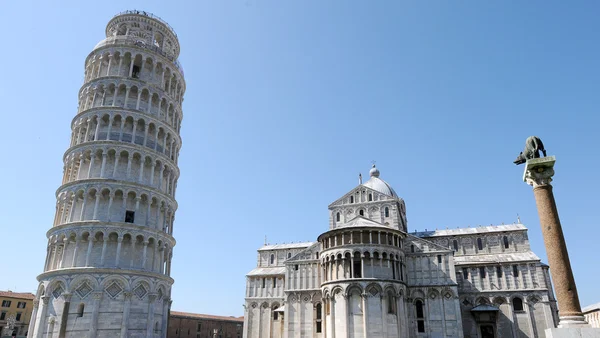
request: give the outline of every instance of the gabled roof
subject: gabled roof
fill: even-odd
[[[313,259],[312,254],[319,251],[320,245],[319,247],[320,242],[314,242],[314,244],[309,247],[286,260],[285,262],[291,262],[296,261],[294,262],[305,260],[309,260]]]
[[[582,311],[584,313],[596,311],[599,311],[600,309],[600,303],[596,303],[591,305],[590,305],[583,308]]]
[[[405,240],[407,240],[411,242],[420,242],[425,244],[429,246],[430,249],[434,249],[430,251],[452,251],[447,247],[445,247],[432,242],[422,238],[409,234],[407,234],[407,236]],[[426,252],[428,251],[423,251]]]
[[[275,244],[271,244],[265,245],[262,247],[257,250],[259,251],[279,250],[284,249],[290,249],[305,248],[310,246],[314,244],[316,242],[303,242],[301,243],[293,243]]]
[[[356,227],[382,227],[386,226],[381,223],[371,220],[362,216],[358,215],[349,221],[345,223],[340,223],[340,226],[339,226],[335,228]]]
[[[262,267],[256,268],[250,271],[246,276],[265,276],[280,275],[284,275],[285,273],[285,267],[283,266],[278,266],[276,267]]]
[[[0,297],[8,297],[18,299],[34,300],[35,299],[35,295],[31,293],[24,293],[8,291],[0,291]]]
[[[431,237],[452,236],[474,234],[500,232],[527,230],[527,228],[522,224],[510,224],[506,225],[496,225],[467,228],[450,229],[429,231],[417,232],[411,233],[415,236],[423,238]]]
[[[525,252],[502,253],[492,254],[463,255],[454,256],[455,265],[466,265],[486,263],[508,263],[512,262],[535,261],[540,261],[540,258],[531,251]]]

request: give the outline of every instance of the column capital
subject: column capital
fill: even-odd
[[[72,295],[71,293],[64,293],[61,295],[64,301],[66,302],[70,302]]]
[[[38,308],[39,306],[39,299],[34,299],[33,302],[33,308]]]
[[[94,292],[92,295],[93,299],[96,300],[100,300],[102,298],[103,294],[103,292]]]
[[[556,160],[554,156],[547,156],[549,157],[537,158],[527,160],[525,169],[523,177],[523,181],[529,185],[533,186],[534,189],[541,186],[548,186],[552,182],[552,178],[555,172],[553,168]]]
[[[41,297],[41,299],[44,305],[47,305],[49,303],[50,297],[51,296],[45,295]]]

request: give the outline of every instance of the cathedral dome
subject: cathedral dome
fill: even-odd
[[[379,178],[380,172],[376,167],[374,163],[370,172],[370,179],[362,185],[389,196],[396,197],[398,196],[393,189],[388,183],[383,180]]]

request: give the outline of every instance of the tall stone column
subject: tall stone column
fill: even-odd
[[[533,187],[534,194],[538,211],[552,278],[553,280],[559,307],[559,327],[568,327],[586,325],[585,319],[582,313],[576,286],[560,221],[554,197],[551,183],[554,172],[555,156],[529,159],[526,164],[524,176],[524,181]]]

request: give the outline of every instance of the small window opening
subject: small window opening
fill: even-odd
[[[485,279],[486,278],[486,274],[485,267],[480,267],[479,270],[480,275],[482,279]]]
[[[321,333],[322,331],[322,306],[319,302],[316,306],[316,333]]]
[[[499,265],[496,269],[497,276],[501,278],[502,276],[502,267],[500,266]]]
[[[139,75],[140,67],[136,65],[134,65],[132,71],[132,77],[135,78],[139,78]]]
[[[521,299],[517,297],[518,298],[514,298],[512,302],[513,302],[513,310],[516,311],[523,311],[523,303]]]
[[[362,276],[361,266],[361,262],[359,261],[354,261],[353,264],[353,268],[354,276],[352,277],[357,278],[361,278]]]
[[[20,312],[16,314],[15,320],[17,321],[21,321],[21,319],[22,313]]]
[[[388,314],[396,314],[395,307],[396,304],[394,295],[390,292],[388,292],[388,302],[387,300],[388,306]]]
[[[350,203],[354,203],[354,196],[350,196]]]
[[[385,217],[389,217],[389,209],[387,206],[384,210]]]
[[[340,222],[341,216],[339,212],[336,214],[336,221],[339,222]]]
[[[84,304],[82,303],[80,304],[79,304],[78,308],[77,317],[83,317],[84,311]]]
[[[459,251],[458,250],[458,242],[457,240],[453,240],[453,247],[455,252]]]
[[[421,300],[417,300],[415,304],[416,309],[417,325],[418,332],[425,332],[424,317],[423,304]]]
[[[503,238],[504,248],[508,249],[509,247],[509,241],[507,236],[504,236]]]
[[[270,259],[270,263],[271,265],[274,264],[275,256],[274,254],[271,254]]]
[[[438,263],[442,263],[442,255],[437,255],[437,261]]]
[[[288,259],[291,258],[292,254],[290,253],[288,253],[287,256]]]
[[[364,210],[361,209],[359,212],[360,217],[361,216],[364,216]]]
[[[273,277],[272,283],[272,287],[275,288],[277,287],[277,278],[275,277]]]
[[[128,223],[134,223],[135,211],[131,211],[127,210],[125,216],[125,222]]]
[[[464,279],[468,279],[469,277],[469,272],[468,268],[462,268],[463,278]]]
[[[299,270],[299,266],[297,265],[295,265],[294,268],[295,271],[298,271]]]
[[[414,245],[411,245],[411,253],[414,253],[415,252],[415,248]]]
[[[371,192],[370,194],[369,192],[368,197],[368,201],[372,201],[373,199]]]
[[[273,315],[273,319],[276,320],[278,320],[278,311],[274,311]]]
[[[265,288],[266,282],[266,278],[262,278],[262,288]]]
[[[513,275],[514,277],[518,277],[519,276],[519,272],[518,267],[517,265],[513,265],[512,267],[513,271]]]
[[[483,250],[483,243],[481,238],[478,238],[477,241],[478,248],[479,250]]]

